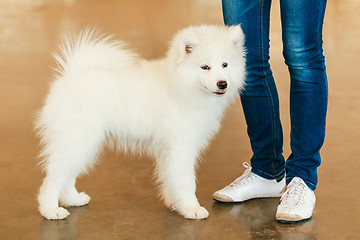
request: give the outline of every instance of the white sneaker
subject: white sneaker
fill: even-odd
[[[298,177],[294,177],[288,186],[286,191],[281,198],[280,203],[277,209],[276,218],[279,222],[288,223],[292,223],[308,219],[311,217],[314,209],[316,200],[314,192],[310,189],[308,187],[302,179]]]
[[[251,199],[257,198],[280,197],[284,191],[285,187],[286,187],[285,178],[282,178],[281,181],[273,180],[268,180],[257,175],[251,171],[251,166],[247,162],[243,162],[243,166],[248,169],[242,175],[229,185],[213,194],[213,199],[218,201],[225,202],[242,202]]]

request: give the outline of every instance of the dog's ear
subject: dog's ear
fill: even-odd
[[[185,53],[188,54],[192,53],[193,49],[193,44],[190,42],[185,42]]]
[[[194,48],[199,42],[195,34],[192,30],[193,29],[188,29],[188,31],[185,31],[183,37],[183,43],[181,51],[185,52],[185,54],[190,54],[192,53]]]
[[[230,34],[230,38],[235,47],[243,47],[244,43],[244,35],[242,30],[239,24],[234,26],[230,26],[229,28]]]

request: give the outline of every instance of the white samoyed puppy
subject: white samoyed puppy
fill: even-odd
[[[190,27],[180,31],[175,36],[166,55],[163,59],[149,61],[141,58],[135,53],[124,48],[124,44],[114,40],[109,36],[99,35],[96,31],[86,30],[77,37],[67,39],[61,49],[61,54],[55,55],[58,65],[58,74],[52,84],[44,106],[38,114],[36,125],[43,146],[41,154],[43,167],[46,174],[38,196],[40,213],[47,219],[65,219],[70,213],[64,208],[59,206],[59,202],[64,206],[81,206],[89,203],[90,197],[83,192],[78,192],[75,186],[76,178],[93,166],[104,143],[114,143],[119,149],[145,153],[154,158],[156,162],[156,175],[164,203],[171,209],[190,219],[203,219],[208,217],[208,211],[200,205],[195,194],[196,188],[195,169],[198,157],[218,130],[224,110],[244,86],[245,70],[244,36],[240,26],[229,27],[204,25],[197,27]]]

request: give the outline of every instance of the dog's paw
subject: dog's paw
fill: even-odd
[[[91,199],[90,196],[83,192],[79,193],[77,195],[70,198],[65,199],[61,201],[64,206],[69,206],[67,207],[74,206],[80,206],[87,205]]]
[[[207,210],[204,207],[198,206],[197,207],[184,209],[181,209],[181,211],[179,211],[185,218],[190,219],[205,219],[207,218],[209,214]]]
[[[64,219],[70,214],[65,208],[59,207],[57,208],[47,209],[43,210],[45,209],[40,210],[41,214],[47,219],[52,220],[57,220]]]

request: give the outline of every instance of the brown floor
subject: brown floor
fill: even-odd
[[[360,239],[360,160],[360,129],[357,125],[360,121],[359,66],[360,44],[360,4],[358,0],[329,0],[326,14],[324,35],[329,84],[329,105],[326,141],[322,151],[323,163],[319,171],[320,182],[316,192],[317,204],[313,218],[309,221],[294,225],[283,225],[276,222],[274,217],[278,199],[253,200],[240,204],[220,204],[213,201],[210,194],[227,184],[243,172],[242,162],[249,160],[251,154],[241,107],[238,102],[230,108],[224,120],[222,129],[206,153],[198,173],[198,198],[211,214],[207,220],[197,221],[186,220],[177,214],[169,211],[157,198],[157,191],[152,178],[152,164],[149,159],[132,157],[108,151],[103,154],[101,164],[88,176],[81,177],[77,188],[88,193],[93,198],[89,206],[70,209],[71,216],[65,221],[48,221],[43,219],[37,211],[36,195],[43,176],[37,165],[38,141],[33,134],[32,125],[34,113],[41,105],[47,91],[54,63],[50,53],[55,50],[64,33],[73,32],[85,26],[97,26],[107,32],[127,41],[147,58],[161,57],[167,49],[167,42],[174,32],[182,27],[204,23],[222,24],[221,6],[220,1],[210,0],[129,0],[109,1],[59,0],[0,0],[0,207],[0,240],[15,239],[158,239]],[[279,90],[285,139],[284,153],[289,156],[289,118],[288,107],[289,77],[281,55],[281,41],[278,0],[273,2],[271,33],[271,62]]]

